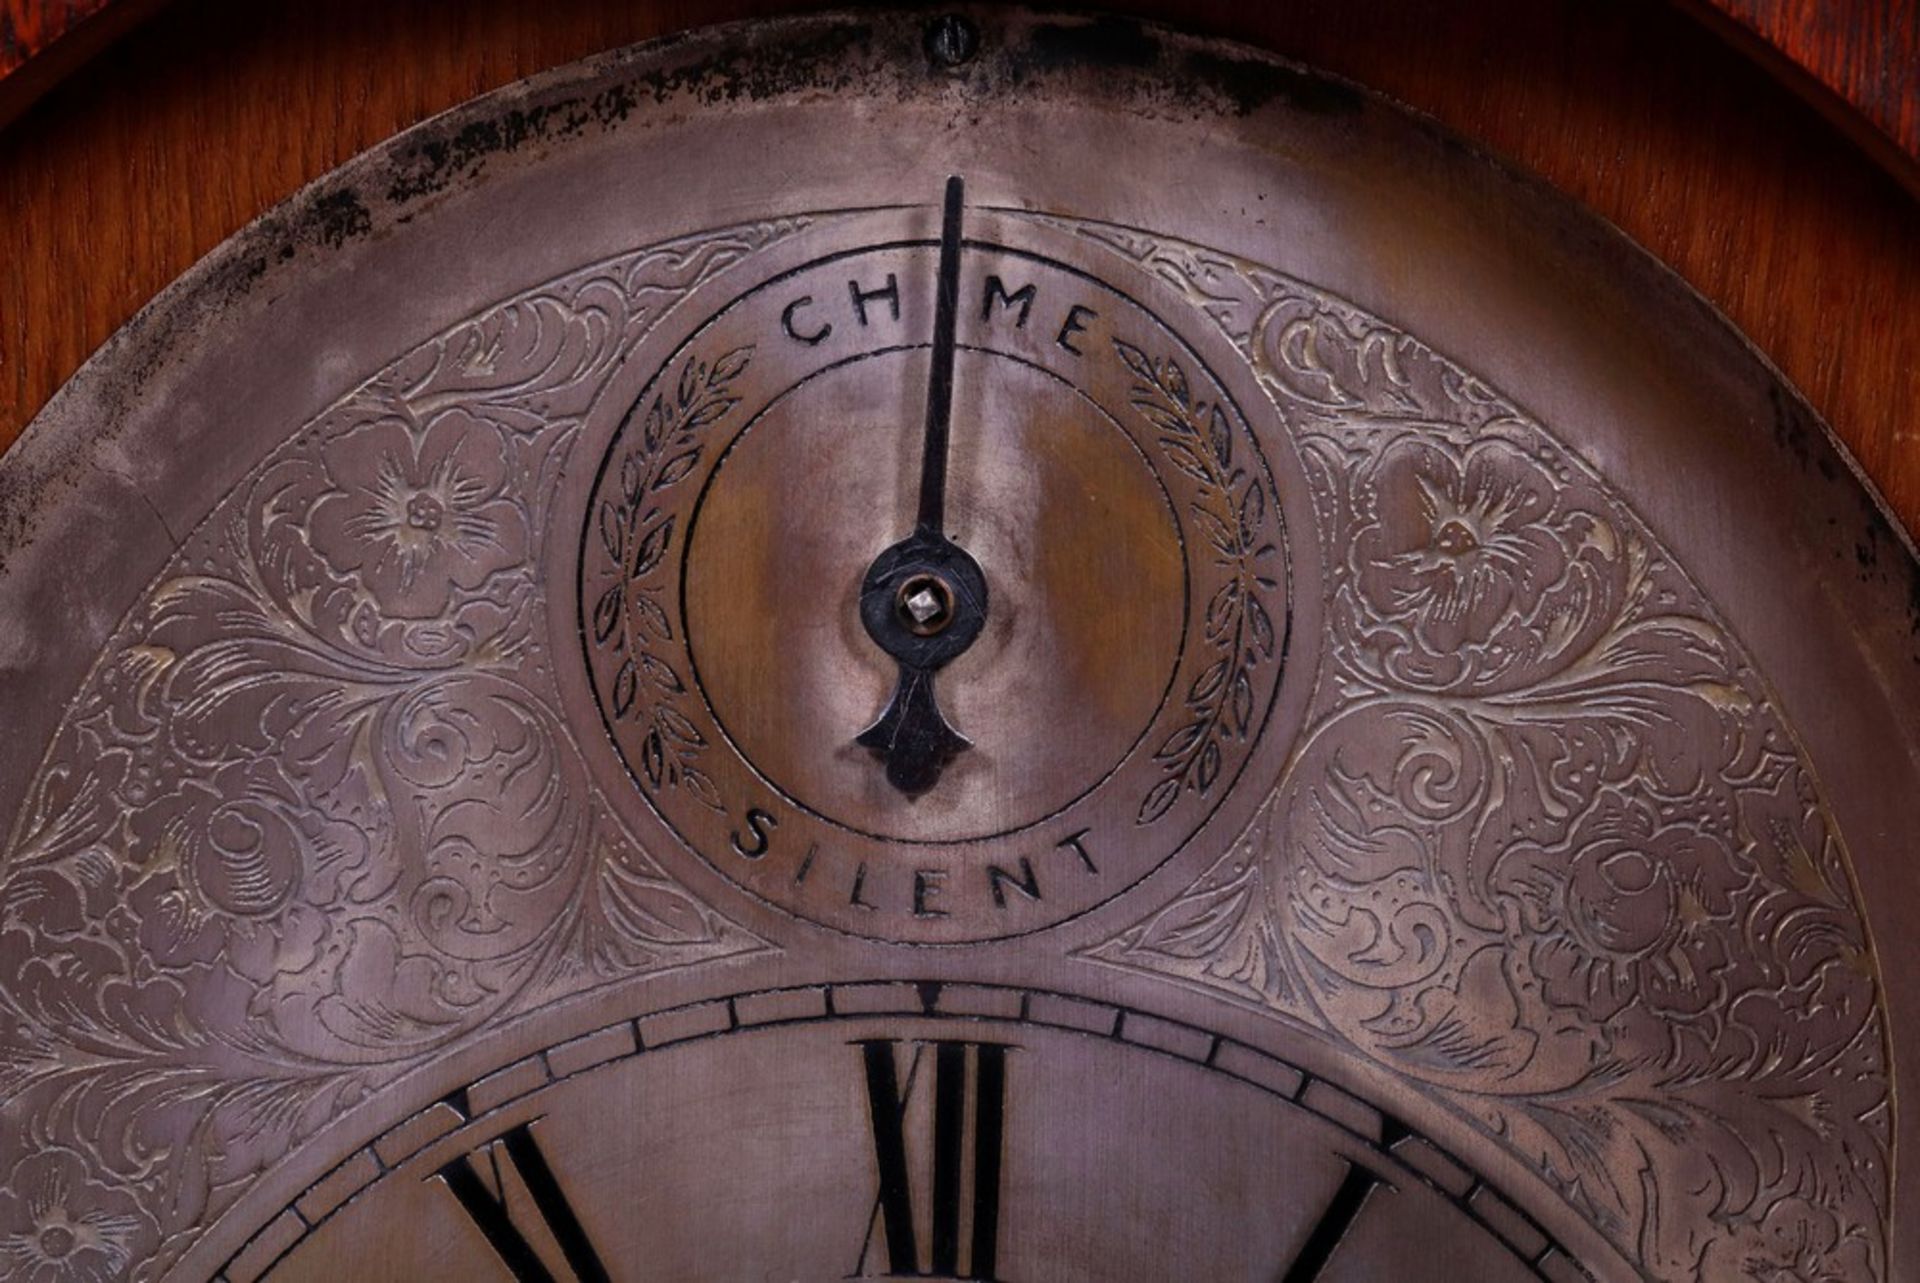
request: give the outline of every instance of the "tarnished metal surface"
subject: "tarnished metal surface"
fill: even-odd
[[[977,46],[918,15],[804,19],[621,53],[481,101],[373,152],[212,256],[96,358],[0,467],[0,808],[13,818],[0,871],[0,1263],[15,1278],[843,1278],[1904,1278],[1919,1247],[1895,1177],[1912,980],[1920,607],[1914,559],[1792,393],[1680,286],[1602,227],[1358,91],[1234,48],[1113,21],[975,14]],[[921,661],[862,622],[862,581],[882,551],[916,530],[976,560],[991,606],[931,680],[965,748],[908,788],[858,738]],[[929,527],[921,417],[939,398],[941,260],[953,284],[951,446]],[[940,190],[965,177],[965,236],[942,256]]]

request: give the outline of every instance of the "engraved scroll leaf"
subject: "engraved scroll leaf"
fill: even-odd
[[[569,275],[454,328],[376,375],[267,457],[210,515],[124,620],[73,703],[15,824],[0,880],[0,1174],[0,1262],[53,1271],[41,1244],[56,1215],[79,1217],[82,1195],[96,1200],[88,1267],[103,1277],[155,1277],[245,1186],[329,1120],[483,1022],[609,980],[763,948],[762,942],[695,900],[638,847],[592,790],[558,706],[535,623],[544,610],[535,573],[556,480],[584,414],[620,357],[687,291],[796,226],[742,228],[625,256]]]
[[[1337,416],[1350,425],[1431,423],[1475,429],[1512,411],[1495,391],[1409,335],[1388,327],[1341,300],[1305,288],[1279,273],[1209,249],[1117,225],[1035,216],[1033,220],[1096,241],[1175,289],[1237,342],[1265,383],[1283,392],[1288,402],[1318,416]]]
[[[1415,1082],[1522,1158],[1649,1275],[1671,1279],[1866,1278],[1885,1271],[1892,1103],[1877,974],[1838,837],[1791,731],[1712,608],[1618,498],[1535,423],[1412,338],[1287,277],[1190,246],[1102,227],[1087,233],[1178,286],[1242,348],[1301,447],[1327,559],[1329,633],[1315,706],[1281,787],[1232,851],[1183,895],[1089,953],[1289,1015]]]

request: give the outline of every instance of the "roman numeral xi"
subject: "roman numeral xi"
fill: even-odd
[[[558,1283],[546,1263],[513,1218],[510,1207],[516,1201],[509,1182],[518,1185],[579,1283],[610,1283],[610,1276],[559,1185],[528,1124],[524,1122],[478,1150],[449,1162],[437,1173],[519,1283]]]

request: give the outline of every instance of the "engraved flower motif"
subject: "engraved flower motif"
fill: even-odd
[[[0,1275],[16,1283],[102,1283],[122,1277],[130,1264],[145,1257],[155,1246],[157,1235],[152,1221],[140,1211],[132,1194],[94,1182],[80,1157],[67,1149],[54,1148],[27,1155],[15,1168],[8,1186],[0,1190]]]
[[[1511,932],[1548,1004],[1583,1012],[1596,1023],[1609,1022],[1636,1003],[1664,1022],[1707,1013],[1724,1000],[1724,976],[1730,966],[1728,921],[1748,877],[1737,869],[1723,840],[1695,825],[1670,822],[1648,800],[1609,787],[1600,791],[1560,842],[1550,845],[1522,842],[1506,849],[1497,866],[1494,882],[1513,906]]]
[[[296,899],[310,866],[345,854],[345,848],[329,845],[318,817],[299,815],[289,786],[271,762],[230,763],[205,778],[184,778],[170,795],[132,817],[131,830],[144,873],[127,898],[140,920],[142,943],[160,960],[175,965],[224,959],[236,972],[264,983],[278,972],[306,965],[324,930],[323,918]]]
[[[90,849],[68,870],[50,866],[25,870],[10,880],[0,892],[0,931],[22,926],[45,940],[81,935],[111,907],[113,866],[112,857]]]
[[[473,591],[497,572],[518,563],[527,552],[527,532],[520,511],[504,498],[506,468],[497,432],[465,412],[453,409],[437,416],[422,434],[398,419],[386,418],[330,442],[323,463],[332,488],[312,509],[309,528],[312,546],[334,571],[361,582],[385,611],[398,618],[426,619],[444,612],[456,591]]]
[[[1552,476],[1520,448],[1494,436],[1457,451],[1423,439],[1407,439],[1388,449],[1371,478],[1371,511],[1352,543],[1354,582],[1364,611],[1367,648],[1395,678],[1416,688],[1505,689],[1565,666],[1608,621],[1625,574],[1616,534],[1604,519],[1569,502]]]
[[[1738,1224],[1728,1234],[1715,1238],[1702,1254],[1698,1276],[1702,1283],[1847,1283],[1879,1277],[1872,1244],[1862,1235],[1843,1232],[1835,1213],[1798,1196],[1776,1200],[1761,1219]]]

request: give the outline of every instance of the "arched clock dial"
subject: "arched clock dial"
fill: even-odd
[[[1901,915],[1920,895],[1904,846],[1920,776],[1910,556],[1792,394],[1670,278],[1591,219],[1355,89],[1229,46],[1111,20],[972,11],[825,17],[723,30],[562,70],[392,140],[220,251],[94,360],[0,467],[0,811],[0,1276],[27,1279],[1279,1279],[1872,1279],[1904,1277],[1920,1248],[1902,1151],[1920,958]],[[366,232],[308,237],[319,210]]]

